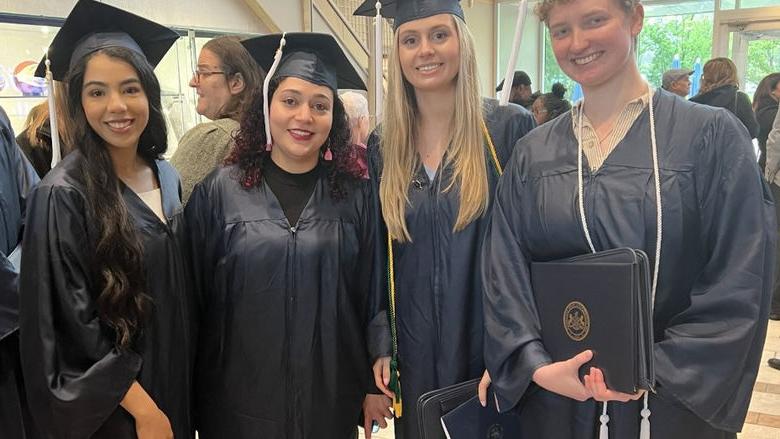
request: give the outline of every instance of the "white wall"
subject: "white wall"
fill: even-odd
[[[495,28],[494,11],[496,6],[491,1],[481,0],[475,0],[472,7],[469,7],[467,2],[462,2],[466,22],[474,38],[475,42],[482,95],[493,96],[495,87],[494,78],[496,74],[495,65]]]
[[[267,33],[268,29],[263,25],[244,0],[104,0],[103,2],[145,17],[165,25],[177,27],[222,30],[238,33]],[[0,12],[7,13],[65,18],[77,0],[0,0]],[[300,16],[293,13],[295,1],[260,0],[270,13],[277,12],[282,17]]]

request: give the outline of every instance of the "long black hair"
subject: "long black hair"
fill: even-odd
[[[149,120],[139,139],[137,154],[150,164],[167,150],[167,134],[161,107],[160,86],[152,67],[142,55],[123,47],[108,47],[85,56],[74,65],[69,72],[67,86],[69,119],[72,124],[81,154],[77,179],[85,186],[88,221],[97,231],[91,277],[99,292],[96,298],[98,317],[115,331],[117,346],[121,349],[128,349],[151,311],[151,300],[145,293],[146,285],[141,244],[120,192],[120,181],[114,170],[113,164],[104,140],[89,126],[82,104],[82,91],[87,65],[94,56],[100,54],[128,63],[137,73],[148,100]]]
[[[266,160],[270,160],[271,153],[265,150],[266,139],[263,112],[263,94],[258,90],[253,97],[251,104],[244,113],[238,131],[235,136],[235,145],[225,164],[235,164],[240,168],[239,182],[246,188],[259,187],[262,181],[262,173]],[[345,197],[348,184],[362,178],[363,170],[360,164],[360,156],[363,151],[361,147],[351,144],[351,134],[347,114],[338,93],[334,92],[332,125],[328,137],[320,149],[321,156],[329,146],[333,157],[326,165],[331,198],[339,200]],[[273,78],[269,85],[269,100],[271,100],[281,81],[286,78]]]

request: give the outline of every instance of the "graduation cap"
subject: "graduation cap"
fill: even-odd
[[[450,14],[458,17],[464,20],[464,14],[459,2],[459,0],[381,0],[381,14],[386,18],[394,18],[394,29],[407,22],[440,14]],[[375,5],[377,0],[365,0],[353,13],[353,15],[364,16],[374,16],[377,12]]]
[[[178,34],[170,28],[112,6],[92,0],[79,0],[52,41],[47,53],[50,61],[53,79],[62,81],[73,65],[86,55],[107,47],[124,47],[143,55],[152,66],[156,66],[178,38]],[[46,77],[45,56],[34,74],[38,77]]]
[[[73,66],[84,57],[98,50],[109,47],[123,47],[142,55],[152,66],[156,66],[165,54],[178,38],[178,34],[169,28],[112,6],[90,0],[79,0],[68,16],[49,47],[47,53],[36,69],[35,77],[46,77],[48,82],[49,98],[49,111],[52,136],[52,169],[61,158],[54,93],[53,80],[62,81]]]
[[[266,35],[247,39],[241,42],[260,67],[268,71],[263,86],[264,116],[267,143],[265,149],[269,149],[272,142],[270,133],[268,91],[270,81],[275,78],[294,77],[319,85],[326,86],[335,92],[339,89],[355,89],[366,90],[366,86],[334,37],[329,34],[305,32]]]

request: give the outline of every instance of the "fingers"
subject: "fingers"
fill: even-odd
[[[636,394],[628,394],[611,390],[606,387],[606,385],[603,373],[599,368],[590,368],[589,374],[585,376],[585,386],[589,391],[595,400],[602,402],[607,401],[613,401],[626,402],[639,399],[643,396],[644,391],[637,392]]]
[[[483,407],[486,407],[487,403],[487,391],[491,381],[488,371],[486,370],[483,375],[482,379],[480,381],[478,388],[478,397],[480,402]]]
[[[366,439],[371,439],[372,431],[372,421],[371,417],[366,414],[368,413],[364,413],[364,434]]]
[[[391,373],[390,368],[390,360],[385,358],[386,359],[382,359],[382,374],[384,386],[386,387],[389,385],[390,381],[390,377]]]
[[[374,364],[372,368],[376,387],[385,395],[390,398],[394,398],[394,392],[390,391],[388,387],[390,376],[389,360],[385,361],[385,358],[379,358]]]
[[[572,366],[576,366],[578,368],[589,361],[593,358],[593,352],[590,350],[586,350],[566,361],[570,362]]]

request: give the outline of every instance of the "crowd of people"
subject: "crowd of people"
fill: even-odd
[[[306,32],[274,34],[246,39],[219,36],[203,46],[190,84],[198,93],[197,112],[210,120],[184,134],[170,162],[164,160],[168,139],[154,67],[179,36],[167,27],[95,0],[79,0],[49,47],[50,73],[60,84],[51,114],[47,103],[36,107],[16,139],[4,111],[0,120],[0,436],[16,439],[61,438],[219,438],[355,438],[361,426],[367,438],[394,417],[396,438],[423,439],[416,404],[424,393],[477,378],[479,401],[520,417],[522,438],[591,439],[650,438],[734,439],[744,424],[770,318],[780,319],[777,245],[780,186],[780,72],[765,77],[751,100],[739,87],[734,63],[715,57],[704,65],[701,92],[689,100],[691,70],[669,70],[657,90],[641,77],[635,54],[645,15],[641,0],[540,0],[535,13],[550,32],[553,53],[562,71],[581,86],[584,98],[572,104],[562,83],[534,94],[528,74],[515,71],[508,106],[480,95],[475,46],[459,0],[396,0],[391,13],[394,31],[382,120],[371,132],[365,84],[333,35]],[[644,250],[652,268],[655,387],[626,394],[608,388],[601,369],[579,370],[595,356],[590,349],[556,362],[545,348],[529,265],[621,247]],[[65,159],[56,164],[57,142]]]

